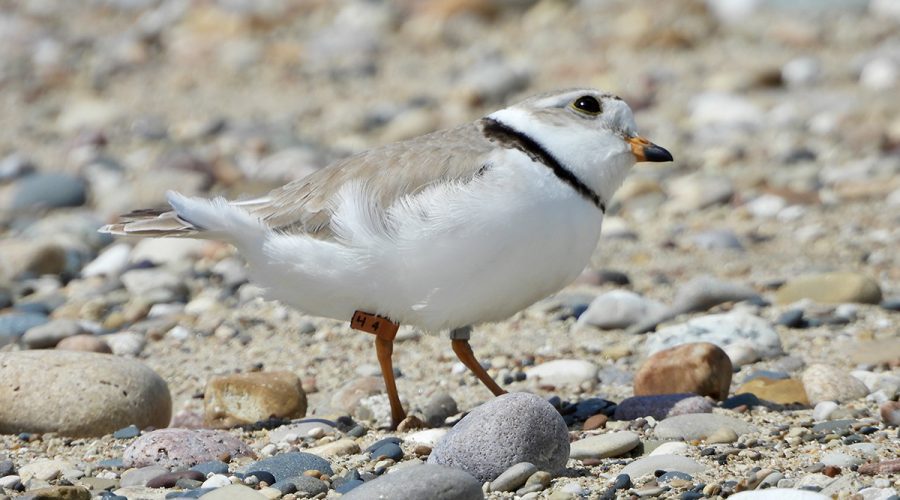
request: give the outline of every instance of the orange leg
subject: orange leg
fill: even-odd
[[[461,362],[473,372],[476,376],[496,397],[507,393],[490,376],[477,360],[473,352],[469,343],[469,337],[470,327],[466,327],[451,331],[451,342],[453,350]]]
[[[389,336],[376,334],[375,344],[377,356],[385,384],[390,403],[392,424],[391,428],[396,429],[400,422],[406,418],[406,414],[402,406],[399,396],[394,375],[391,358],[393,350],[393,335]]]

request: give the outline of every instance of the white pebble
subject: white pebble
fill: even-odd
[[[819,421],[827,421],[829,416],[836,410],[840,407],[837,403],[830,401],[822,401],[816,405],[813,411],[813,416],[814,420]]]
[[[207,479],[202,483],[201,488],[217,488],[227,486],[231,484],[229,477],[221,474],[213,474]]]
[[[877,58],[867,63],[863,68],[859,78],[862,85],[873,90],[885,90],[893,88],[897,83],[900,78],[900,69],[895,62],[887,58]]]

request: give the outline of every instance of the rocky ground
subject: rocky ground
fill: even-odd
[[[0,495],[45,498],[336,498],[594,498],[895,498],[900,487],[900,230],[900,4],[892,0],[800,1],[540,1],[522,0],[284,1],[26,0],[0,3],[0,341]],[[616,92],[633,106],[642,133],[675,154],[674,164],[636,168],[610,208],[595,259],[576,284],[504,322],[477,327],[471,344],[492,375],[514,394],[495,399],[457,362],[446,339],[403,328],[394,350],[400,392],[413,416],[397,431],[384,430],[389,416],[369,335],[265,301],[231,248],[214,242],[112,239],[95,231],[121,212],[161,204],[167,188],[190,194],[259,194],[356,151],[470,120],[536,91],[586,85]]]

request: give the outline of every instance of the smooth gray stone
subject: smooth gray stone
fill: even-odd
[[[484,498],[480,482],[465,471],[434,464],[422,464],[402,468],[356,487],[342,497],[347,500],[477,500]]]
[[[532,474],[539,471],[533,464],[527,462],[523,462],[514,465],[505,471],[496,479],[490,483],[490,491],[515,491],[525,483]]]
[[[570,447],[567,427],[562,417],[552,405],[538,396],[526,393],[510,393],[496,398],[476,408],[451,429],[435,446],[427,462],[461,469],[470,473],[480,482],[492,481],[510,467],[521,462],[530,462],[539,469],[555,474],[563,468],[568,460]]]

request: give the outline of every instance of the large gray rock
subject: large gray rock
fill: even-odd
[[[481,482],[494,480],[508,468],[520,462],[530,462],[541,470],[556,473],[564,467],[569,455],[568,429],[563,419],[552,405],[538,396],[526,393],[510,393],[496,398],[476,408],[458,423],[434,448],[428,460],[429,463],[449,466],[467,471]]]
[[[484,499],[480,482],[463,470],[432,464],[422,464],[405,467],[366,483],[353,489],[342,497],[347,500],[464,500]]]
[[[73,437],[100,436],[132,424],[140,428],[168,426],[171,415],[171,397],[166,383],[160,376],[138,361],[104,354],[68,351],[42,351],[31,351],[0,353],[0,433],[9,434],[24,432],[44,433],[53,432]]]

